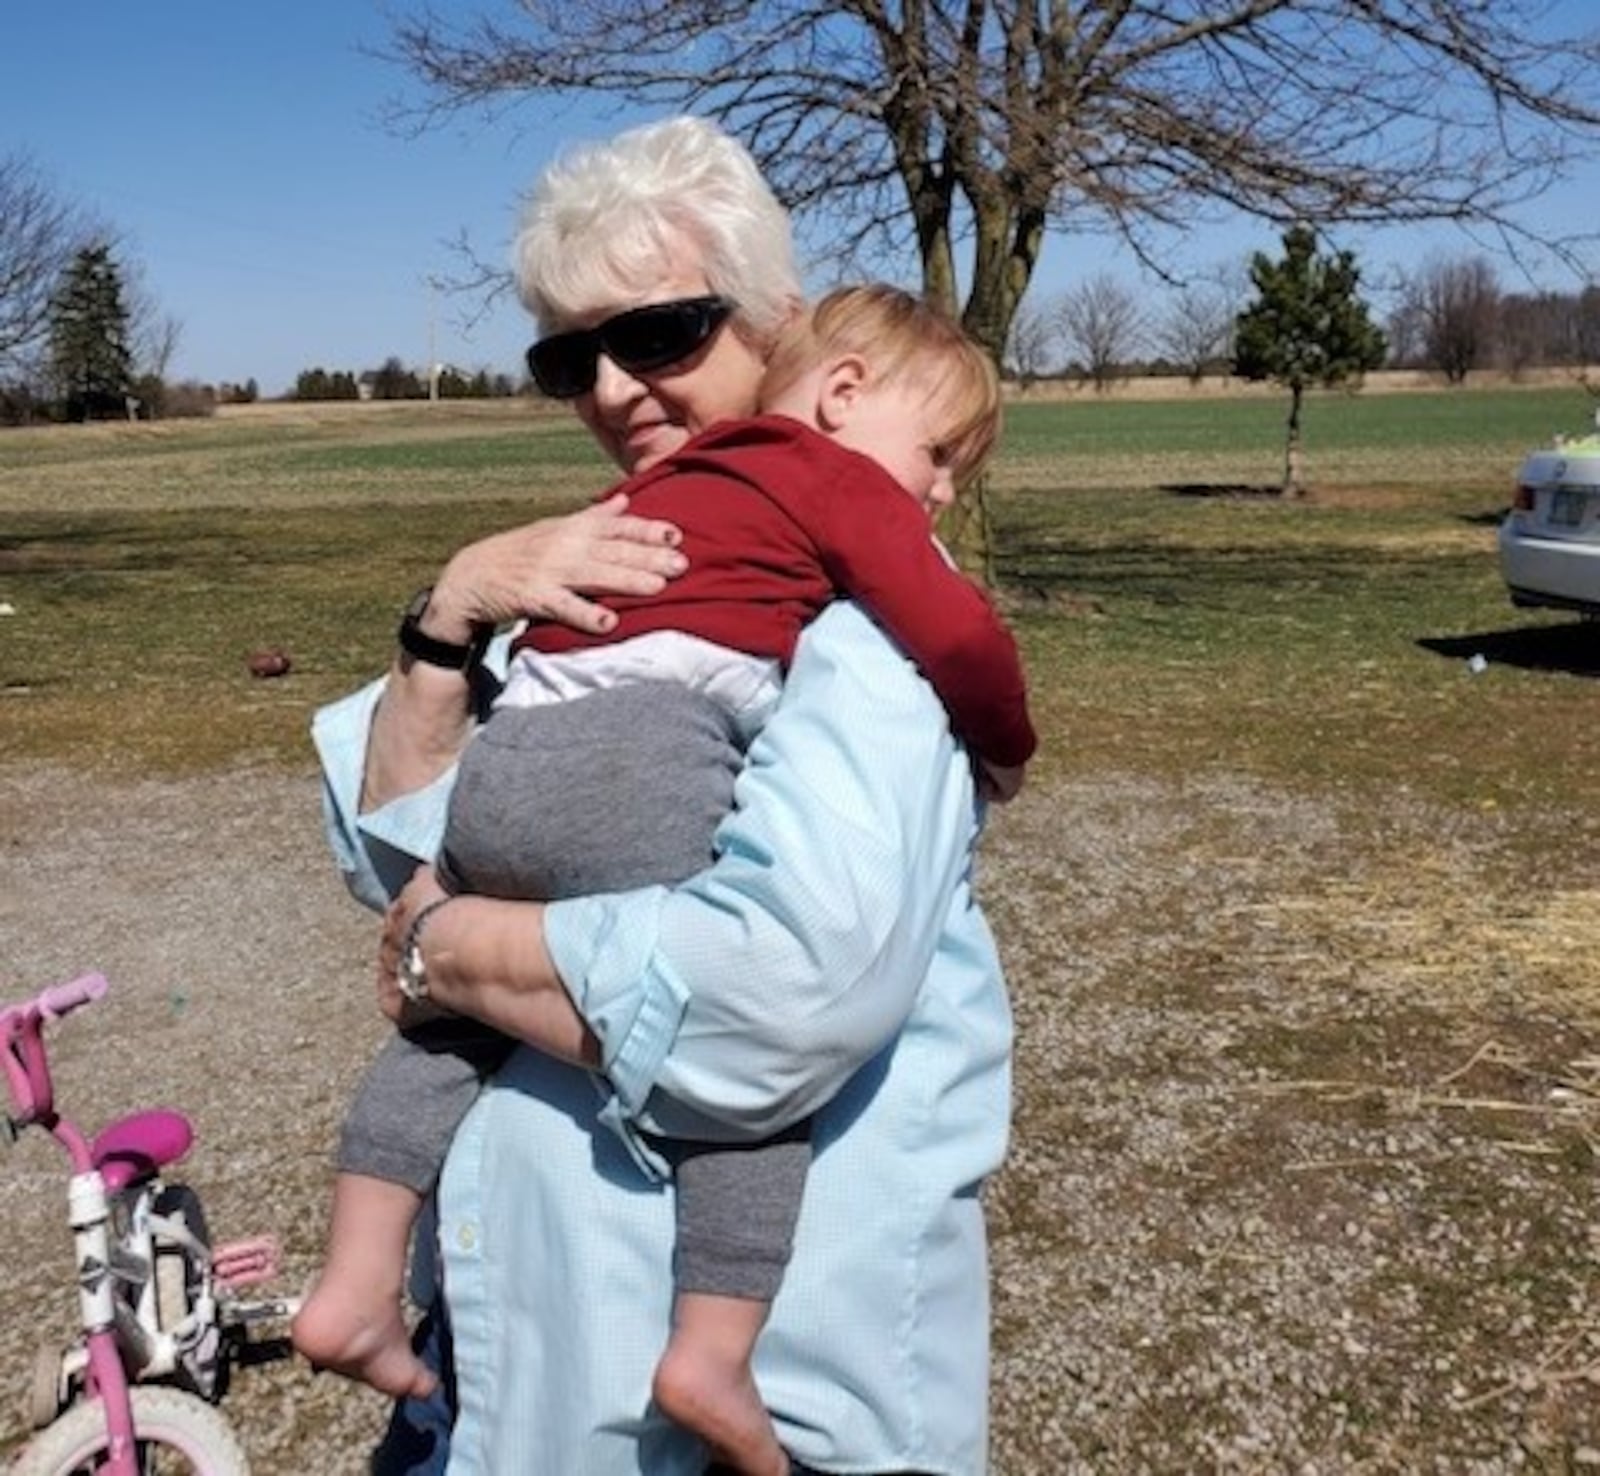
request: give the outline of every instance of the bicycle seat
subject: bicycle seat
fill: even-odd
[[[93,1163],[102,1174],[108,1193],[116,1193],[130,1184],[182,1159],[192,1145],[194,1134],[190,1122],[178,1112],[159,1109],[132,1114],[110,1124],[94,1139],[90,1150]]]

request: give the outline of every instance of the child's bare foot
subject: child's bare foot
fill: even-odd
[[[434,1391],[438,1379],[414,1353],[398,1301],[382,1300],[372,1303],[324,1276],[306,1299],[290,1325],[293,1346],[318,1369],[330,1369],[396,1398],[425,1397]]]
[[[706,1441],[719,1461],[745,1476],[789,1476],[790,1462],[777,1439],[776,1430],[758,1391],[747,1362],[730,1363],[712,1351],[675,1335],[655,1372],[653,1387],[654,1400],[667,1416]]]

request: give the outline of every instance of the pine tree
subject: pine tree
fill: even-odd
[[[1291,407],[1287,423],[1284,496],[1301,496],[1304,490],[1301,414],[1304,391],[1309,386],[1331,387],[1382,365],[1385,351],[1384,335],[1371,321],[1367,306],[1357,295],[1359,272],[1349,251],[1319,256],[1315,231],[1298,224],[1283,234],[1284,258],[1274,263],[1264,252],[1253,255],[1249,274],[1259,296],[1236,319],[1234,373],[1250,380],[1274,380],[1290,389]]]
[[[108,245],[101,243],[82,249],[70,264],[52,301],[50,320],[50,365],[57,392],[69,418],[86,421],[95,416],[124,413],[132,379],[132,353],[129,343],[130,325],[121,272]]]

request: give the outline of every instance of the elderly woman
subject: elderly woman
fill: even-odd
[[[528,1042],[497,1075],[461,1127],[440,1181],[437,1246],[453,1353],[451,1470],[663,1475],[704,1471],[707,1452],[651,1405],[651,1374],[669,1328],[674,1222],[656,1137],[735,1141],[767,1137],[814,1112],[815,1154],[790,1267],[757,1352],[757,1384],[798,1470],[969,1473],[984,1468],[988,1304],[980,1184],[1002,1157],[1008,1117],[1009,1016],[994,946],[969,890],[977,821],[971,769],[931,688],[854,605],[837,604],[803,634],[777,711],[750,750],[711,868],[684,884],[545,905],[469,897],[435,913],[414,939],[411,922],[442,893],[426,862],[437,849],[455,762],[479,719],[471,670],[490,626],[531,616],[600,629],[606,617],[584,592],[648,592],[679,570],[670,530],[608,506],[490,538],[457,553],[405,619],[400,658],[387,679],[317,716],[332,840],[356,895],[389,908],[378,967],[388,989],[408,940],[434,1000]],[[684,119],[625,134],[551,169],[536,192],[517,258],[521,293],[547,335],[566,334],[579,417],[624,471],[644,470],[715,421],[751,413],[772,336],[799,296],[785,217],[744,151],[707,124]],[[711,295],[737,305],[726,321],[676,309]],[[410,1469],[441,1469],[438,1447]]]

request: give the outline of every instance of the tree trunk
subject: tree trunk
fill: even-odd
[[[1005,343],[1042,247],[1044,216],[1036,210],[1015,208],[997,194],[974,200],[977,223],[973,283],[961,321],[968,334],[989,352],[998,369],[1002,361]],[[998,575],[988,476],[984,475],[967,487],[941,524],[942,535],[959,566],[989,588],[995,587]],[[930,262],[924,255],[924,281],[930,281]]]
[[[985,472],[965,490],[943,515],[939,527],[940,535],[961,569],[991,590],[996,586],[997,573],[990,501],[988,494],[989,473]]]
[[[1301,435],[1301,411],[1303,395],[1303,385],[1294,382],[1291,386],[1291,407],[1287,425],[1285,471],[1282,492],[1286,498],[1298,498],[1303,496],[1305,490],[1302,440]]]

